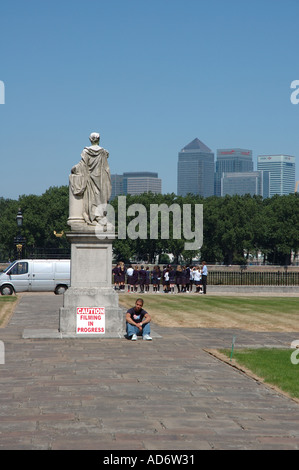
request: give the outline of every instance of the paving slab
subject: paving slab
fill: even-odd
[[[65,450],[79,449],[126,450],[222,450],[226,449],[271,450],[299,449],[299,404],[205,352],[207,348],[230,348],[234,334],[237,346],[271,345],[275,347],[289,347],[294,338],[294,333],[255,333],[239,330],[172,328],[151,327],[157,336],[151,342],[141,341],[132,342],[125,339],[62,338],[54,337],[25,338],[22,333],[27,329],[56,331],[58,327],[58,314],[63,298],[52,294],[39,293],[23,295],[8,325],[0,331],[0,339],[5,345],[5,364],[0,365],[0,449]]]

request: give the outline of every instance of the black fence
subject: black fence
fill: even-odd
[[[71,257],[71,250],[67,248],[67,249],[61,248],[63,249],[55,248],[33,248],[27,247],[26,252],[26,258],[31,259],[70,259]]]
[[[231,272],[227,271],[211,271],[210,269],[208,276],[208,283],[211,285],[241,285],[264,286],[299,286],[299,272],[283,272],[279,271],[273,272],[264,272],[234,271]]]

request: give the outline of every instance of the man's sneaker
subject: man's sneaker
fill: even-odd
[[[135,334],[133,334],[131,338],[132,341],[136,341],[137,339],[137,335]]]
[[[143,336],[143,340],[152,340],[152,336],[151,338],[150,335],[146,334]]]

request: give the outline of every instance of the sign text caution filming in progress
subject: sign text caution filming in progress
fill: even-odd
[[[105,307],[77,307],[77,334],[105,334]]]

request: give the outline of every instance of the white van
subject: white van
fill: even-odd
[[[54,259],[40,260],[36,259],[32,260],[28,259],[23,259],[12,262],[0,275],[0,293],[3,295],[11,295],[14,293],[29,291],[52,291],[56,294],[61,294],[65,292],[70,285],[70,260],[58,260]]]

